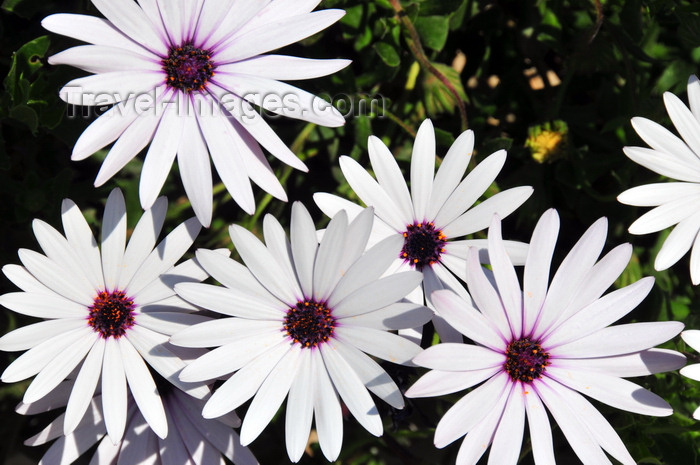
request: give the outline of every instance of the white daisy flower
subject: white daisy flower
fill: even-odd
[[[686,330],[681,333],[682,339],[692,348],[700,352],[700,330]],[[694,364],[683,367],[680,371],[680,374],[696,381],[700,381],[700,364]],[[693,418],[700,421],[700,406],[693,412]]]
[[[98,393],[90,402],[86,414],[73,432],[63,436],[65,414],[60,415],[38,434],[25,441],[25,445],[38,446],[56,440],[49,448],[38,465],[67,465],[73,463],[95,445],[97,446],[90,463],[102,465],[131,464],[162,464],[166,465],[225,464],[222,455],[237,465],[258,465],[257,461],[250,450],[241,445],[239,435],[231,428],[240,426],[240,420],[234,412],[215,420],[202,419],[200,412],[204,401],[187,395],[178,389],[170,387],[161,391],[169,432],[167,438],[159,438],[152,430],[130,395],[128,400],[126,430],[123,439],[115,443],[108,439],[103,415],[100,407],[102,400]],[[71,388],[65,383],[56,389],[55,394],[30,404],[21,403],[16,410],[22,414],[38,414],[66,406]]]
[[[349,60],[318,60],[279,55],[261,55],[313,35],[339,20],[345,13],[341,10],[312,11],[321,0],[258,0],[252,1],[214,0],[91,0],[106,19],[83,15],[57,14],[44,18],[42,25],[50,31],[92,44],[71,48],[51,57],[49,63],[73,65],[95,75],[72,80],[60,92],[61,99],[71,104],[102,107],[118,103],[89,126],[75,144],[71,159],[82,160],[114,141],[94,184],[101,186],[149,143],[140,183],[140,199],[144,209],[150,208],[161,189],[176,154],[184,187],[199,220],[208,227],[212,217],[212,183],[210,155],[221,179],[235,201],[248,213],[254,213],[255,205],[250,179],[276,198],[286,201],[286,194],[263,154],[260,145],[286,164],[303,171],[308,169],[278,137],[252,105],[277,114],[332,127],[344,125],[344,119],[338,111],[318,97],[281,81],[307,79],[328,75],[348,66]]]
[[[526,186],[505,190],[474,206],[476,202],[494,181],[506,161],[506,150],[501,150],[484,159],[462,180],[473,152],[474,136],[471,130],[463,132],[452,145],[435,175],[436,144],[433,125],[427,118],[419,128],[413,148],[410,171],[410,192],[398,165],[389,149],[377,137],[371,136],[368,143],[370,161],[376,180],[357,162],[346,156],[340,157],[340,166],[350,186],[366,205],[374,207],[376,216],[369,245],[388,237],[401,237],[404,244],[392,268],[401,271],[413,269],[424,273],[423,286],[409,298],[420,303],[435,290],[447,287],[457,291],[463,288],[451,273],[464,280],[465,260],[468,248],[486,249],[486,240],[453,240],[486,229],[495,213],[504,218],[525,202],[533,192],[532,187]],[[360,206],[337,196],[325,193],[316,193],[314,199],[321,210],[329,217],[344,209],[352,218],[362,210]],[[461,341],[461,335],[449,326],[437,311],[432,321],[443,341]],[[528,245],[518,242],[506,241],[509,253],[517,264],[523,264]],[[417,339],[420,333],[402,333]]]
[[[467,301],[448,290],[435,291],[431,299],[442,316],[475,344],[437,344],[414,358],[416,364],[432,369],[415,383],[405,394],[409,397],[437,396],[469,388],[481,383],[446,412],[435,429],[435,446],[442,448],[466,434],[457,456],[456,464],[475,464],[491,443],[489,463],[515,465],[518,461],[527,416],[535,464],[555,464],[548,410],[583,463],[610,463],[606,453],[625,465],[636,464],[614,429],[582,394],[614,407],[640,414],[656,416],[671,416],[672,408],[660,397],[623,378],[647,375],[676,369],[684,365],[685,357],[678,352],[653,348],[677,335],[683,328],[683,323],[670,321],[608,326],[626,315],[646,297],[653,285],[653,277],[644,278],[628,286],[603,295],[625,268],[633,250],[629,244],[620,245],[596,262],[605,242],[607,223],[604,218],[594,224],[570,251],[549,283],[551,261],[559,229],[559,218],[555,210],[550,210],[541,217],[534,231],[524,269],[522,291],[513,265],[507,256],[501,236],[500,220],[495,218],[489,230],[488,247],[494,279],[493,283],[486,277],[476,250],[470,250],[467,261],[467,282],[473,301]]]
[[[697,285],[700,281],[700,209],[698,205],[700,201],[700,83],[696,76],[691,76],[687,86],[690,109],[671,92],[664,93],[664,101],[668,114],[682,139],[660,125],[646,118],[636,117],[630,121],[638,134],[651,148],[637,147],[623,147],[624,153],[633,161],[663,176],[675,179],[680,182],[665,182],[640,186],[627,190],[618,196],[618,200],[624,204],[654,208],[637,219],[629,228],[629,233],[639,235],[660,231],[677,224],[665,241],[655,260],[654,266],[656,270],[665,270],[675,264],[692,248],[690,259],[690,273],[693,284]]]
[[[156,246],[167,208],[167,201],[163,196],[141,217],[126,246],[127,226],[124,199],[120,190],[114,189],[108,198],[102,223],[101,250],[79,208],[70,200],[63,200],[62,219],[65,236],[44,222],[36,219],[33,224],[34,233],[45,255],[26,249],[18,250],[22,265],[5,265],[3,273],[23,291],[0,295],[0,304],[18,313],[47,320],[14,330],[0,338],[0,351],[27,351],[7,367],[1,377],[3,382],[12,383],[36,376],[25,392],[24,403],[32,403],[46,396],[75,370],[77,371],[67,408],[64,431],[67,435],[74,430],[87,410],[101,376],[102,407],[105,423],[110,436],[116,443],[122,437],[127,417],[127,390],[131,392],[143,416],[159,437],[165,437],[168,430],[166,418],[160,398],[147,364],[169,380],[199,397],[206,395],[207,387],[179,382],[178,374],[185,364],[178,353],[182,350],[168,344],[169,335],[181,328],[209,319],[192,313],[197,309],[176,296],[173,290],[174,283],[204,280],[208,276],[192,259],[174,266],[192,244],[202,226],[194,217],[176,228]]]
[[[194,304],[231,317],[200,324],[177,333],[171,339],[171,343],[189,347],[218,347],[187,366],[180,377],[187,382],[209,380],[235,373],[217,389],[203,409],[204,418],[214,418],[229,412],[254,396],[243,421],[240,440],[245,446],[253,441],[270,421],[287,395],[286,420],[286,448],[291,460],[298,461],[304,452],[314,415],[321,449],[328,460],[336,460],[341,450],[343,423],[338,395],[361,425],[378,437],[383,433],[382,421],[368,390],[395,408],[404,408],[403,397],[393,380],[368,354],[397,364],[408,364],[421,350],[420,346],[388,331],[425,324],[433,312],[419,304],[396,303],[421,283],[421,274],[412,270],[379,279],[401,248],[402,240],[392,236],[365,252],[374,214],[369,208],[349,224],[345,213],[341,212],[332,219],[320,244],[312,219],[303,204],[293,204],[290,243],[278,221],[269,214],[264,219],[264,244],[243,227],[231,225],[230,234],[236,249],[247,266],[207,250],[197,250],[197,258],[207,272],[224,286],[186,283],[175,287],[179,295]]]

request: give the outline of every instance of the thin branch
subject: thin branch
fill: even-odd
[[[396,17],[404,26],[411,38],[406,42],[417,60],[427,71],[435,76],[446,87],[456,100],[459,110],[462,128],[463,131],[468,128],[468,122],[466,110],[464,102],[455,88],[445,75],[440,72],[429,60],[423,48],[419,36],[415,27],[401,6],[398,0],[389,0],[396,13]]]

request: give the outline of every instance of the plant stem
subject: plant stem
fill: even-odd
[[[468,122],[466,110],[464,103],[457,91],[450,81],[436,68],[432,64],[426,55],[421,43],[420,38],[415,27],[400,4],[399,0],[389,0],[396,13],[396,17],[404,26],[410,37],[407,43],[413,54],[418,61],[427,71],[435,76],[446,87],[456,100],[460,115],[462,131],[465,131],[468,127]]]

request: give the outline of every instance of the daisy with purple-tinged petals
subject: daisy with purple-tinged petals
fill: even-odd
[[[12,383],[36,376],[25,392],[24,403],[33,403],[46,396],[72,373],[76,372],[62,430],[68,435],[76,428],[89,406],[100,379],[103,417],[110,437],[115,443],[122,437],[127,419],[127,395],[130,390],[142,415],[158,436],[166,437],[168,427],[161,400],[147,364],[169,380],[195,396],[202,397],[209,391],[205,386],[183,383],[177,378],[185,363],[180,356],[193,354],[168,343],[169,336],[180,329],[210,319],[193,313],[199,310],[176,296],[172,286],[178,282],[200,282],[208,276],[193,260],[174,265],[190,247],[201,228],[196,218],[191,218],[176,228],[156,246],[167,209],[167,200],[162,196],[140,219],[127,243],[126,207],[121,191],[115,188],[108,197],[102,223],[102,240],[100,249],[80,209],[70,199],[63,200],[62,219],[65,236],[44,222],[36,219],[33,224],[34,233],[45,255],[24,248],[18,252],[22,265],[6,265],[2,269],[7,278],[23,291],[0,295],[0,304],[15,312],[46,320],[13,331],[0,338],[0,351],[26,351],[2,372],[2,382]]]
[[[559,229],[559,218],[555,210],[549,210],[540,219],[533,234],[525,264],[522,289],[502,241],[500,219],[494,218],[488,233],[488,251],[494,279],[493,283],[486,277],[476,250],[470,250],[467,260],[467,284],[473,301],[465,300],[449,290],[436,291],[431,298],[440,314],[475,344],[437,344],[414,358],[414,363],[432,370],[419,379],[405,394],[409,397],[425,397],[447,394],[479,385],[448,410],[437,425],[434,440],[436,446],[441,448],[466,435],[458,452],[456,464],[475,464],[491,444],[488,464],[515,465],[518,461],[527,417],[535,464],[555,464],[549,412],[583,463],[610,464],[606,452],[624,465],[636,464],[612,426],[582,394],[619,409],[651,416],[671,416],[672,408],[660,397],[623,378],[641,376],[678,369],[685,364],[685,357],[678,352],[652,348],[678,335],[683,328],[682,323],[672,321],[610,325],[626,315],[644,299],[652,288],[654,280],[650,277],[603,295],[625,268],[631,256],[632,247],[628,244],[619,245],[597,262],[606,240],[607,221],[603,218],[590,227],[568,254],[549,283],[551,261]]]
[[[331,74],[347,66],[350,60],[318,60],[279,55],[261,55],[314,35],[339,20],[345,12],[334,9],[312,12],[321,0],[167,0],[91,0],[106,19],[84,15],[58,14],[45,18],[42,24],[47,30],[91,44],[74,47],[50,57],[49,63],[71,65],[95,74],[70,81],[60,92],[61,98],[69,104],[100,107],[116,104],[88,127],[75,144],[71,159],[81,160],[114,142],[95,180],[96,187],[102,185],[150,143],[140,180],[140,199],[144,209],[150,208],[164,184],[171,164],[177,155],[182,182],[196,215],[208,227],[212,217],[212,181],[210,156],[222,181],[235,201],[249,214],[256,210],[250,179],[275,197],[286,201],[286,194],[264,156],[260,146],[288,165],[303,171],[308,170],[267,124],[253,105],[273,113],[331,127],[343,126],[345,120],[338,111],[322,99],[279,80],[302,80]]]
[[[517,187],[500,192],[475,206],[474,204],[492,184],[505,163],[507,153],[503,149],[488,156],[463,179],[473,151],[474,135],[470,130],[461,134],[453,144],[435,174],[436,144],[432,122],[427,118],[419,128],[413,148],[410,171],[410,192],[394,156],[379,138],[370,136],[368,143],[370,161],[376,180],[357,162],[346,156],[340,157],[340,166],[351,188],[366,205],[374,208],[376,216],[370,241],[371,245],[387,237],[400,237],[404,243],[391,270],[403,271],[413,269],[423,273],[423,286],[410,296],[411,301],[423,303],[426,296],[429,305],[431,292],[448,287],[458,292],[462,287],[454,275],[464,280],[465,260],[469,248],[481,249],[485,259],[486,239],[453,240],[480,231],[488,226],[495,213],[505,218],[529,198],[533,191],[530,186]],[[320,209],[329,217],[344,209],[352,219],[362,210],[360,206],[337,196],[325,193],[316,193],[313,197]],[[443,341],[461,341],[461,335],[449,326],[437,311],[432,321]],[[528,245],[519,242],[505,241],[508,252],[516,263],[523,264]],[[420,331],[401,333],[419,339]]]
[[[629,228],[629,233],[638,235],[653,233],[676,225],[664,242],[655,260],[654,266],[656,270],[666,270],[676,263],[690,250],[690,271],[692,282],[696,285],[700,283],[700,199],[700,82],[696,76],[691,76],[687,85],[689,108],[676,96],[669,92],[664,93],[664,102],[670,118],[681,137],[677,136],[657,123],[646,118],[636,117],[630,121],[638,134],[651,147],[623,147],[624,153],[633,161],[661,175],[679,181],[650,184],[629,189],[618,196],[619,202],[630,205],[654,208],[637,219]]]
[[[235,224],[229,228],[232,241],[246,266],[208,250],[197,250],[197,258],[204,269],[223,286],[200,284],[176,285],[177,294],[194,304],[230,317],[197,325],[174,334],[171,343],[188,347],[218,347],[188,365],[181,373],[181,380],[191,382],[209,380],[234,374],[216,390],[202,411],[204,418],[216,418],[236,408],[253,397],[242,424],[241,441],[246,446],[262,432],[287,396],[285,428],[287,453],[292,461],[298,461],[304,452],[314,417],[321,450],[328,460],[335,460],[340,452],[343,434],[343,421],[339,396],[359,423],[373,435],[380,436],[383,431],[382,421],[368,390],[395,408],[403,408],[404,400],[397,386],[384,369],[367,354],[398,364],[406,364],[421,351],[420,346],[388,331],[421,325],[430,320],[432,312],[424,306],[399,301],[420,284],[421,274],[411,270],[381,278],[403,245],[400,237],[387,238],[365,252],[374,216],[372,209],[367,209],[349,223],[344,211],[333,217],[319,244],[313,221],[303,204],[294,203],[289,241],[277,219],[266,215],[263,225],[265,245],[250,232]]]
[[[128,396],[126,430],[122,439],[114,444],[108,437],[101,407],[101,395],[96,395],[90,402],[86,413],[73,432],[63,436],[65,414],[60,415],[39,433],[25,441],[26,446],[39,446],[55,440],[41,459],[38,465],[70,465],[97,444],[90,463],[96,465],[138,464],[187,465],[226,464],[225,457],[237,465],[258,465],[257,461],[249,449],[242,446],[238,434],[231,428],[240,426],[240,419],[232,412],[215,420],[204,420],[200,414],[204,401],[190,396],[171,386],[160,391],[169,431],[167,438],[162,438],[155,434],[134,402],[133,397]],[[18,413],[27,415],[43,413],[63,407],[67,404],[71,387],[65,383],[56,389],[55,393],[31,404],[21,403],[17,408]]]
[[[700,330],[686,330],[681,333],[681,336],[685,343],[700,353]],[[696,381],[700,381],[700,363],[686,366],[680,370],[680,374]],[[693,418],[700,421],[700,407],[697,407],[693,414]]]

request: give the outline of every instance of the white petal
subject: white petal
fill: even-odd
[[[126,423],[127,411],[127,385],[119,345],[116,339],[110,337],[106,340],[102,372],[102,380],[101,384],[102,392],[102,409],[104,413],[104,419],[107,431],[111,440],[115,444],[120,441],[123,436]]]
[[[418,345],[399,336],[388,332],[375,330],[370,328],[363,328],[348,326],[340,326],[335,329],[335,333],[340,340],[354,346],[362,351],[393,363],[408,365],[412,365],[410,361],[422,350]]]
[[[523,316],[522,292],[520,288],[520,284],[514,268],[507,254],[502,242],[501,229],[501,222],[499,218],[495,216],[490,226],[488,235],[489,247],[489,256],[491,261],[493,274],[498,287],[498,292],[511,327],[514,337],[519,338],[522,336]]]
[[[53,319],[68,318],[86,318],[89,313],[86,306],[67,299],[55,294],[45,295],[26,292],[13,292],[0,296],[0,304],[11,310],[21,314],[41,318]]]
[[[489,464],[498,465],[517,465],[520,454],[524,431],[525,415],[525,400],[527,387],[518,382],[514,385],[507,402],[497,429],[494,436],[488,462]]]
[[[210,393],[209,389],[204,385],[197,383],[188,383],[180,381],[178,376],[186,364],[179,355],[175,352],[177,348],[167,343],[168,337],[164,335],[154,332],[142,327],[136,324],[127,332],[126,336],[129,341],[140,354],[143,359],[157,372],[171,383],[180,389],[197,398],[202,398]]]
[[[416,364],[427,368],[446,371],[461,371],[480,370],[503,365],[506,361],[504,353],[500,353],[484,347],[459,343],[442,343],[437,345],[432,346],[420,353],[413,359]]]
[[[78,255],[77,259],[81,261],[84,272],[86,276],[91,282],[96,289],[104,287],[100,251],[96,241],[88,224],[80,210],[73,201],[64,198],[61,208],[61,218],[67,241],[73,249]]]
[[[682,331],[681,335],[682,339],[696,351],[700,351],[700,330],[695,330],[691,329],[691,330]]]
[[[178,115],[176,109],[180,104],[166,106],[157,128],[155,130],[152,140],[145,157],[139,184],[139,195],[142,207],[146,209],[151,208],[164,184],[179,147],[185,120]],[[183,101],[181,97],[177,97],[181,103]]]
[[[217,67],[217,73],[224,72],[235,74],[245,74],[264,78],[287,81],[314,78],[332,74],[348,66],[352,61],[343,59],[312,59],[272,54],[254,57],[244,61],[231,63]]]
[[[85,357],[98,338],[97,334],[86,328],[81,330],[82,335],[78,338],[68,347],[57,353],[57,356],[44,368],[40,371],[25,392],[23,402],[30,403],[35,401],[45,396],[63,381]]]
[[[533,329],[547,295],[551,262],[559,231],[559,216],[555,209],[550,209],[542,215],[535,228],[532,237],[524,269],[523,286],[523,334],[530,334]]]
[[[697,156],[700,152],[700,124],[688,107],[683,104],[679,98],[670,92],[665,92],[663,96],[664,102],[669,115],[674,125],[683,139],[689,147]]]
[[[684,326],[681,322],[669,321],[662,321],[658,322],[648,322],[625,324],[604,328],[590,335],[569,343],[562,344],[556,348],[557,357],[578,358],[604,357],[641,351],[663,343],[673,338],[681,332]]]
[[[44,28],[52,32],[86,42],[98,45],[103,45],[117,47],[128,50],[133,52],[151,55],[147,50],[120,31],[111,23],[105,19],[87,15],[69,14],[53,14],[43,19],[41,23]]]
[[[206,353],[186,366],[180,374],[180,380],[187,382],[194,382],[211,380],[228,375],[240,369],[268,350],[280,344],[284,339],[278,328],[273,330],[268,329],[264,332],[257,332],[239,334],[236,338],[213,350]]]
[[[431,370],[418,379],[405,393],[406,397],[432,397],[454,393],[472,387],[493,376],[503,367],[492,367],[487,369],[458,372],[435,370]]]
[[[241,429],[241,441],[244,446],[251,443],[262,431],[272,419],[284,400],[298,372],[301,352],[303,349],[296,345],[284,355],[266,378],[258,390],[246,413]]]
[[[274,346],[253,360],[238,371],[218,388],[207,402],[202,412],[203,418],[216,418],[235,409],[255,394],[265,379],[275,366],[290,349],[290,344],[285,341]]]
[[[503,341],[510,340],[513,336],[503,305],[497,292],[493,285],[485,275],[484,270],[479,260],[479,255],[478,250],[471,248],[467,260],[467,282],[471,296],[477,309],[491,322],[502,336]]]
[[[20,381],[35,375],[51,363],[55,358],[72,345],[75,344],[89,336],[93,331],[85,326],[65,333],[56,335],[35,346],[14,360],[4,371],[1,378],[3,382],[8,383]]]
[[[427,220],[426,216],[426,212],[432,192],[433,178],[435,168],[436,146],[434,129],[431,120],[426,118],[418,129],[412,152],[410,177],[411,181],[411,195],[413,202],[415,219],[420,222]]]
[[[395,260],[398,256],[404,241],[401,235],[396,234],[383,240],[370,249],[350,266],[344,273],[342,277],[328,298],[328,304],[332,309],[341,301],[354,292],[368,285],[372,282],[380,278]]]
[[[98,337],[94,345],[83,362],[81,369],[75,381],[67,403],[63,427],[63,431],[64,435],[68,435],[76,429],[91,403],[101,374],[105,347],[105,338]]]
[[[322,451],[327,460],[332,461],[336,460],[341,450],[343,435],[343,420],[341,406],[334,388],[332,384],[320,352],[314,351],[311,355],[312,378],[317,382],[315,391],[314,402],[315,419],[319,442]]]
[[[142,9],[138,7],[135,3],[129,0],[94,0],[93,3],[103,15],[126,35],[141,44],[148,44],[148,48],[162,56],[167,56],[167,44],[163,42],[145,15]]]
[[[18,252],[20,259],[29,272],[39,281],[58,294],[80,304],[87,306],[92,305],[95,291],[87,280],[80,275],[74,275],[70,270],[54,262],[43,255],[33,251],[21,248]]]
[[[399,302],[374,311],[339,319],[338,320],[339,324],[357,327],[366,327],[381,330],[397,330],[421,326],[428,322],[433,317],[433,313],[428,307],[407,302]]]
[[[650,292],[654,282],[654,277],[646,277],[621,289],[611,292],[580,311],[554,329],[542,339],[542,343],[549,348],[556,347],[565,343],[569,343],[593,333],[605,327],[621,318],[637,306]]]
[[[612,464],[603,452],[590,431],[581,421],[575,411],[572,410],[567,402],[562,398],[550,387],[556,383],[546,382],[536,384],[536,390],[541,399],[547,407],[572,448],[579,458],[583,463]]]
[[[658,206],[662,204],[670,202],[679,198],[690,196],[696,196],[700,194],[700,185],[693,183],[671,182],[665,182],[638,186],[627,190],[620,194],[617,198],[619,202],[629,205],[647,207]]]
[[[274,258],[269,251],[252,233],[237,225],[230,225],[229,232],[235,247],[248,268],[253,274],[269,292],[282,301],[289,304],[297,302],[297,297],[294,293],[294,287],[279,269]]]
[[[443,228],[443,232],[448,238],[459,237],[479,231],[487,227],[490,223],[492,216],[496,214],[503,219],[514,211],[530,197],[533,191],[532,187],[528,186],[522,186],[503,191],[498,193],[476,206],[472,208]]]
[[[233,291],[225,287],[195,283],[184,283],[176,285],[177,294],[196,305],[227,315],[250,319],[261,319],[282,321],[285,309],[273,306],[264,301],[253,296]]]
[[[452,291],[447,289],[433,292],[431,296],[432,302],[436,309],[436,312],[446,320],[455,329],[477,343],[490,348],[495,351],[501,351],[505,350],[507,342],[491,322],[480,312],[475,309],[467,302]]]
[[[682,197],[659,206],[646,213],[636,220],[629,228],[630,234],[646,234],[659,231],[674,225],[693,214],[697,212],[697,204],[700,199],[700,195],[694,195],[692,196]]]
[[[664,270],[669,268],[677,262],[684,255],[688,252],[695,241],[700,229],[700,211],[698,211],[679,222],[665,241],[655,260],[654,268],[658,270]]]
[[[414,218],[413,206],[410,194],[403,175],[393,155],[383,142],[378,138],[374,136],[370,136],[368,140],[368,149],[370,161],[373,170],[379,184],[393,201],[399,209],[402,218]]]
[[[505,396],[511,389],[510,377],[503,373],[495,376],[456,402],[444,415],[436,427],[434,441],[436,447],[442,448],[469,432],[481,422],[491,411],[495,411],[500,399]]]
[[[325,365],[335,388],[351,413],[366,430],[375,436],[381,436],[383,432],[383,426],[376,407],[370,395],[358,375],[330,343],[320,345],[320,350]]]
[[[426,214],[426,218],[435,218],[447,200],[459,184],[466,170],[472,155],[474,143],[474,133],[470,129],[461,134],[453,143],[442,161],[433,181],[433,187],[430,200]]]
[[[157,72],[162,70],[162,63],[153,57],[148,57],[120,47],[91,45],[84,45],[70,48],[50,57],[48,61],[53,65],[67,65],[74,66],[94,74],[118,71],[153,71]]]
[[[126,212],[125,201],[122,192],[118,188],[111,191],[107,200],[103,216],[101,245],[102,261],[106,291],[111,292],[117,289],[122,262],[126,241]]]
[[[562,310],[568,305],[582,280],[593,266],[603,248],[607,232],[607,221],[604,217],[590,226],[568,253],[552,279],[545,301],[540,311],[539,318],[535,326],[535,334],[539,336],[550,329],[550,326],[560,318]]]
[[[403,397],[396,384],[381,366],[369,357],[351,345],[338,342],[334,342],[333,345],[337,352],[348,364],[358,376],[367,389],[396,409],[402,409],[404,405]]]
[[[223,46],[212,56],[212,60],[218,63],[227,63],[239,61],[277,49],[308,37],[326,28],[340,19],[345,13],[344,11],[330,9],[307,14],[294,16],[283,21],[268,23],[261,27],[239,35]]]
[[[340,264],[346,239],[346,233],[348,225],[347,220],[347,214],[344,212],[339,212],[330,222],[324,235],[323,239],[319,245],[313,271],[313,294],[314,298],[322,301],[326,301],[341,276]]]
[[[164,238],[142,263],[129,282],[127,286],[128,292],[138,299],[142,291],[148,291],[148,285],[160,279],[162,274],[171,269],[175,263],[190,247],[201,229],[201,224],[194,218],[190,218],[176,227],[170,234]]]
[[[62,318],[60,319],[43,321],[27,326],[16,329],[0,337],[0,350],[5,351],[22,351],[27,350],[57,335],[77,329],[85,326],[85,318]]]
[[[556,465],[554,455],[551,426],[544,406],[537,393],[530,390],[524,392],[525,396],[525,405],[532,448],[533,457],[538,465]]]
[[[501,170],[506,160],[507,156],[505,150],[500,150],[490,155],[475,167],[454,189],[440,207],[435,218],[436,225],[444,226],[449,224],[467,211],[486,191],[493,182]]]
[[[630,120],[633,127],[640,136],[651,148],[680,162],[690,166],[697,165],[698,161],[697,155],[686,145],[686,143],[661,125],[651,120],[640,117],[635,117]],[[668,109],[668,99],[664,98]]]
[[[629,377],[642,376],[676,370],[684,366],[686,362],[686,357],[675,351],[664,349],[650,349],[639,352],[616,356],[595,358],[565,359],[558,358],[552,365],[561,368],[591,372],[602,372],[608,375],[622,377]]]
[[[623,151],[628,158],[644,167],[664,176],[681,181],[696,182],[700,182],[700,169],[695,166],[697,162],[692,165],[672,155],[643,147],[623,147]]]
[[[197,217],[206,228],[210,226],[212,215],[212,177],[208,151],[194,115],[196,110],[190,109],[192,116],[185,120],[182,137],[177,152],[177,157],[183,185]]]
[[[617,408],[635,413],[659,417],[671,415],[673,411],[670,405],[659,396],[627,380],[601,373],[594,374],[583,371],[573,371],[550,366],[547,370],[547,377],[557,381],[562,384],[587,395],[599,401]]]
[[[71,80],[60,89],[59,96],[63,101],[72,105],[93,106],[103,106],[113,104],[124,101],[124,105],[118,106],[119,111],[132,106],[134,97],[152,92],[164,83],[165,79],[164,73],[156,71],[116,71],[87,76]],[[139,116],[135,111],[124,112]],[[106,112],[103,116],[115,116],[116,112],[108,115]],[[130,122],[136,121],[137,118],[129,118]]]
[[[341,156],[339,161],[343,174],[354,191],[363,202],[368,206],[374,207],[377,216],[384,221],[398,232],[404,231],[407,225],[414,223],[414,218],[410,217],[404,217],[394,201],[380,185],[356,161],[351,158],[346,156]]]
[[[381,278],[366,285],[336,303],[333,309],[333,313],[336,318],[340,318],[369,312],[397,302],[418,286],[422,279],[422,274],[415,271],[406,271]]]
[[[150,254],[154,247],[161,230],[164,221],[168,203],[166,197],[161,197],[140,218],[129,239],[129,242],[123,255],[119,277],[118,288],[125,288],[139,268]]]
[[[155,434],[162,438],[166,436],[168,432],[166,417],[162,402],[154,381],[146,365],[141,357],[129,341],[124,338],[120,338],[118,342],[124,369],[129,388],[140,411],[146,421]]]
[[[35,277],[29,273],[27,269],[19,265],[9,264],[2,267],[3,274],[14,284],[25,292],[44,295],[55,295],[55,293],[40,282]]]
[[[293,462],[297,462],[303,454],[308,441],[313,415],[313,404],[316,393],[316,380],[312,366],[312,357],[308,350],[300,356],[298,374],[293,378],[286,407],[285,426],[285,439],[288,456]]]
[[[231,146],[239,139],[229,122],[218,113],[212,115],[196,113],[198,124],[206,143],[219,176],[234,200],[247,214],[253,214],[255,210],[255,202],[252,189],[242,157],[238,150],[231,150]],[[203,107],[210,106],[209,102],[203,102]],[[202,104],[201,100],[195,99],[196,104]]]

